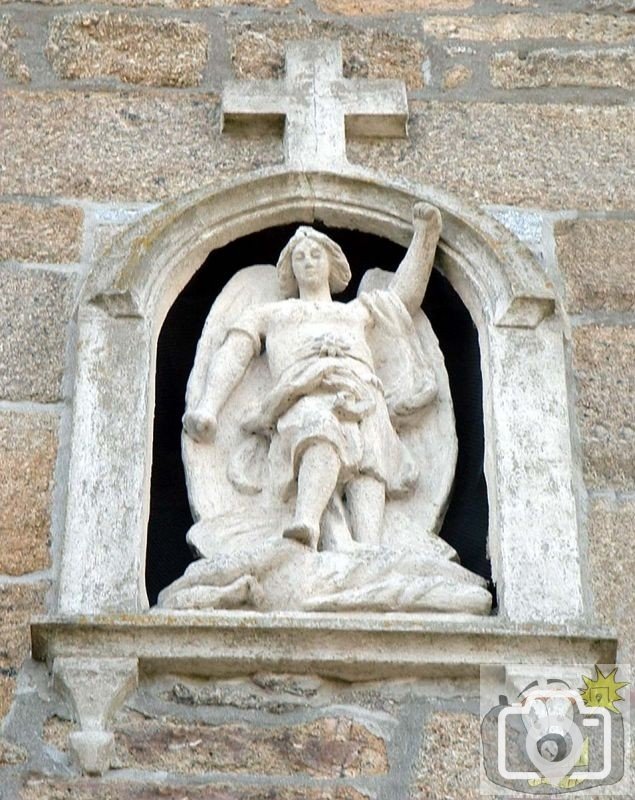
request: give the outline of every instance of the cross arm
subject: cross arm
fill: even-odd
[[[282,85],[276,80],[255,80],[250,82],[240,81],[231,81],[225,84],[223,92],[221,126],[223,131],[230,129],[234,130],[248,124],[252,130],[260,132],[264,129],[281,127],[288,112],[288,104]]]
[[[394,80],[340,79],[334,86],[334,94],[339,100],[345,116],[346,132],[353,136],[376,137],[405,137],[407,132],[408,109],[406,90],[402,81]]]

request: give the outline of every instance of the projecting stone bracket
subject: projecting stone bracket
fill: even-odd
[[[56,684],[69,698],[81,730],[70,735],[70,749],[85,773],[101,774],[111,767],[115,738],[108,728],[113,715],[137,685],[138,674],[177,674],[210,678],[247,676],[257,672],[312,674],[351,682],[402,679],[479,679],[483,667],[498,671],[513,697],[539,672],[542,676],[552,665],[554,676],[566,679],[573,664],[615,664],[617,644],[613,631],[577,623],[547,625],[540,623],[514,624],[502,618],[435,614],[340,614],[329,612],[289,612],[219,611],[203,613],[153,611],[145,614],[105,615],[73,617],[41,617],[31,624],[33,658],[52,664]]]
[[[134,658],[107,658],[66,656],[55,658],[53,672],[55,685],[68,699],[81,729],[69,735],[70,750],[83,772],[92,775],[101,775],[110,768],[114,754],[114,734],[107,730],[111,718],[125,700],[136,689],[138,678],[138,660]]]
[[[146,614],[40,618],[32,622],[32,651],[35,659],[54,663],[54,671],[72,693],[83,731],[104,731],[106,720],[135,684],[138,663],[143,672],[196,675],[201,677],[249,675],[259,671],[320,675],[350,681],[384,680],[407,678],[478,678],[481,667],[509,664],[510,660],[531,672],[533,666],[597,663],[614,664],[617,645],[613,631],[586,625],[513,624],[503,618],[434,614],[340,614],[329,612],[288,612],[218,611],[203,613],[155,611]]]

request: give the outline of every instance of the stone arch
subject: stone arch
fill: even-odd
[[[475,314],[482,312],[496,325],[534,327],[555,308],[553,293],[536,261],[514,236],[488,216],[435,188],[387,184],[359,170],[346,175],[327,173],[301,173],[281,171],[235,182],[211,192],[201,191],[160,207],[127,230],[89,275],[79,304],[94,303],[113,316],[146,316],[152,312],[162,320],[173,300],[209,252],[240,236],[287,223],[321,220],[326,224],[363,230],[407,246],[411,233],[411,208],[418,199],[438,205],[443,215],[444,268],[450,273],[450,280]]]
[[[125,231],[89,274],[81,295],[77,315],[77,356],[68,496],[58,604],[61,613],[95,613],[143,610],[147,605],[143,580],[149,490],[156,339],[168,309],[210,251],[244,235],[277,225],[318,220],[330,225],[374,233],[404,245],[410,240],[412,203],[423,199],[440,207],[444,222],[440,266],[470,311],[478,329],[482,356],[487,479],[490,504],[489,548],[503,616],[516,620],[574,618],[582,613],[575,503],[571,486],[571,459],[561,319],[556,314],[553,292],[533,257],[510,233],[488,217],[435,188],[386,183],[369,172],[352,168],[345,174],[268,171],[165,204]],[[550,545],[555,534],[564,561],[555,565]]]

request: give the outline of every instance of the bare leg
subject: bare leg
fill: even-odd
[[[292,523],[283,533],[284,538],[293,539],[312,548],[317,549],[320,533],[321,518],[337,485],[340,468],[340,459],[335,449],[329,442],[317,442],[308,447],[302,457],[298,474],[298,487],[295,514]]]
[[[369,476],[362,475],[349,483],[346,489],[346,498],[350,513],[353,538],[359,543],[371,545],[376,545],[380,544],[384,514],[385,502],[385,487],[383,483]]]
[[[359,543],[353,540],[350,529],[349,521],[344,506],[343,499],[336,490],[333,495],[327,507],[321,526],[321,534],[319,542],[319,546],[322,550],[340,552],[350,552],[360,547]]]

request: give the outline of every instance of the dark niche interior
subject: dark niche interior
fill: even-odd
[[[180,447],[181,425],[187,380],[194,361],[196,347],[208,312],[214,300],[232,275],[242,268],[257,263],[276,263],[280,252],[298,226],[292,225],[273,228],[243,238],[212,252],[173,304],[165,320],[158,340],[151,496],[146,565],[146,582],[150,604],[154,606],[159,591],[181,575],[193,558],[185,538],[192,521],[187,495]],[[491,581],[491,569],[486,553],[488,506],[483,464],[484,448],[481,369],[477,331],[467,310],[447,280],[437,270],[433,270],[423,305],[444,354],[454,406],[458,444],[458,459],[453,492],[440,535],[456,549],[464,566]],[[385,239],[356,231],[328,228],[317,223],[313,226],[328,234],[339,243],[350,261],[353,276],[350,286],[338,299],[347,300],[354,297],[364,271],[374,266],[395,271],[405,252],[403,248]]]

